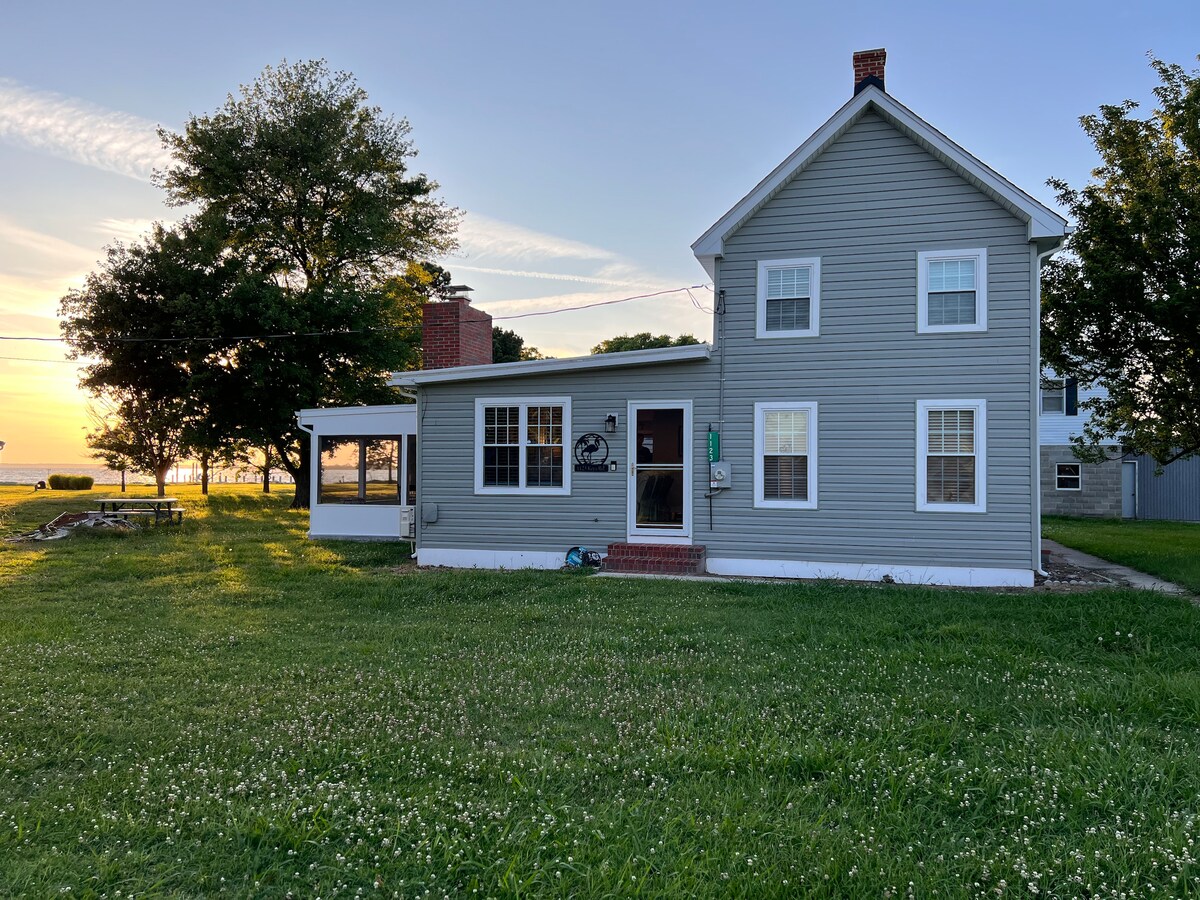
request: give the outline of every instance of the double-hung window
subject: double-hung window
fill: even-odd
[[[755,403],[754,467],[755,507],[813,509],[817,508],[817,403],[788,401]]]
[[[982,400],[938,400],[917,402],[917,485],[916,508],[921,511],[986,512],[986,402]]]
[[[1056,490],[1063,491],[1081,491],[1081,463],[1056,463]]]
[[[1049,413],[1062,414],[1066,412],[1065,391],[1065,380],[1060,378],[1043,378],[1041,382],[1041,413]]]
[[[565,449],[570,433],[570,398],[536,398],[476,399],[475,418],[475,493],[570,494],[570,468],[567,463]]]
[[[924,333],[987,331],[987,249],[927,251],[918,253],[918,309],[917,332]]]
[[[760,338],[779,338],[815,336],[819,334],[820,287],[820,258],[793,259],[762,260],[758,262],[757,279],[757,316],[756,335]]]

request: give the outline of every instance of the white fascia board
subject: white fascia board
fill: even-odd
[[[693,252],[700,260],[723,255],[725,238],[763,205],[845,131],[868,107],[872,107],[892,124],[911,137],[960,174],[1029,223],[1029,241],[1049,238],[1062,240],[1068,232],[1066,220],[1017,187],[876,86],[868,86],[841,108],[780,165],[692,245]]]
[[[394,373],[389,382],[390,386],[407,387],[462,381],[490,379],[528,375],[543,375],[599,369],[660,364],[710,359],[712,350],[711,344],[703,343],[679,347],[661,348],[566,358],[454,367],[443,369]]]
[[[295,412],[298,418],[306,419],[313,418],[384,413],[382,414],[411,412],[415,416],[415,404],[410,403],[406,404],[366,406],[302,409]]]

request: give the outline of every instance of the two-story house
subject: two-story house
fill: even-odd
[[[1039,411],[1039,266],[1063,242],[1067,223],[891,97],[884,89],[884,53],[855,53],[853,98],[692,245],[713,282],[717,301],[712,344],[566,359],[465,366],[398,374],[393,381],[417,399],[416,548],[421,566],[560,567],[570,546],[607,550],[606,567],[619,571],[694,572],[755,576],[848,578],[967,585],[1031,585],[1040,559],[1037,422]]]

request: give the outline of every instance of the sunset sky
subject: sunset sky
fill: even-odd
[[[1194,69],[1200,46],[1200,6],[1192,0],[1142,3],[969,4],[632,3],[240,3],[19,4],[7,10],[0,40],[0,337],[55,338],[57,299],[95,266],[106,243],[135,238],[153,221],[175,216],[149,178],[165,161],[154,126],[180,127],[189,113],[208,113],[268,64],[317,57],[354,74],[384,112],[411,120],[418,168],[440,182],[444,199],[465,211],[459,251],[443,262],[459,281],[475,286],[475,304],[500,317],[692,286],[706,280],[688,245],[851,96],[851,52],[886,46],[888,92],[1023,188],[1051,204],[1048,176],[1083,184],[1095,160],[1077,117],[1126,98],[1152,104],[1147,51]],[[0,463],[74,463],[89,459],[83,441],[87,404],[58,342],[0,339]],[[711,333],[704,289],[586,311],[501,322],[553,356],[584,354],[597,340],[627,331]]]

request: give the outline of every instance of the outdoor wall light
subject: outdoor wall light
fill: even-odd
[[[604,429],[606,433],[615,433],[617,429],[618,419],[616,414],[609,414],[605,420]]]
[[[611,473],[614,473],[618,471],[618,464],[616,460],[610,460],[608,468]]]

